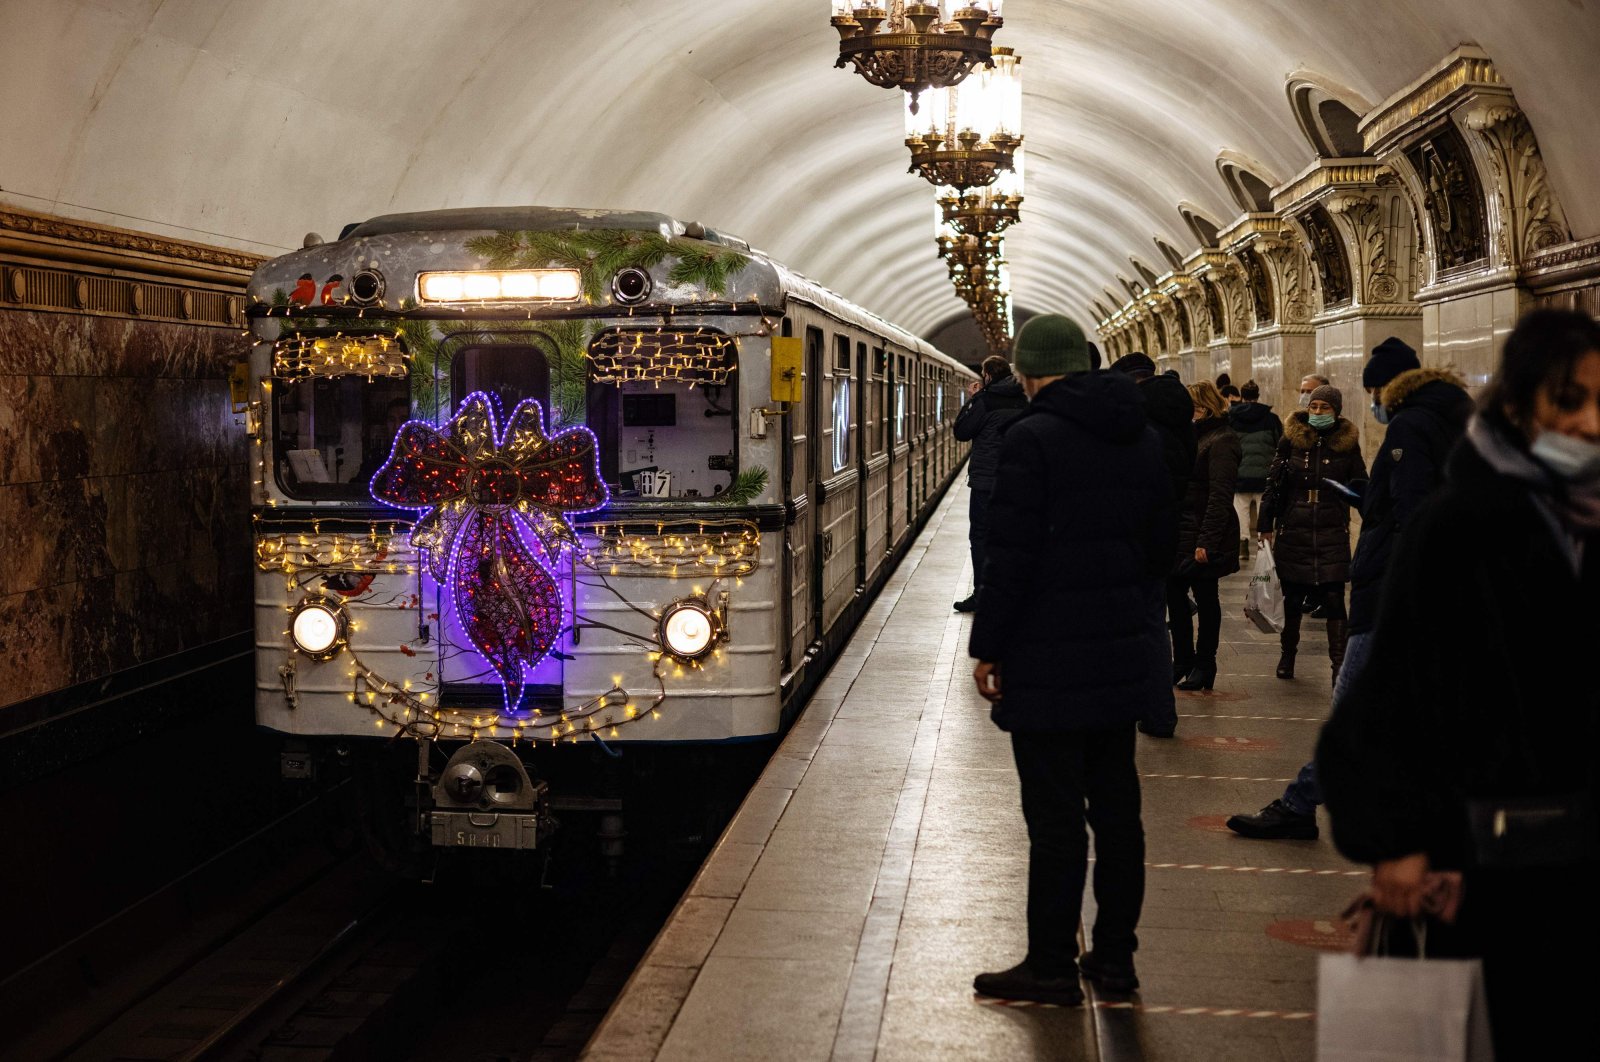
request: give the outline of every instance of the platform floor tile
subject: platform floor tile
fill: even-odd
[[[1334,916],[1363,884],[1362,872],[1339,857],[1329,841],[1253,843],[1226,832],[1222,818],[1270,802],[1310,755],[1331,685],[1321,624],[1307,622],[1297,681],[1275,679],[1277,642],[1242,619],[1244,575],[1225,580],[1222,672],[1213,694],[1179,695],[1179,739],[1139,739],[1149,869],[1139,957],[1142,991],[1128,998],[1095,995],[1081,1008],[1005,1006],[973,996],[971,976],[1015,962],[1025,951],[1027,843],[1007,736],[996,730],[972,684],[965,648],[971,620],[949,607],[970,586],[965,489],[954,489],[923,532],[792,730],[585,1051],[587,1060],[695,1059],[827,1060],[1063,1059],[1299,1062],[1313,1057],[1316,957],[1344,941]],[[1093,924],[1093,895],[1085,897],[1084,919]]]

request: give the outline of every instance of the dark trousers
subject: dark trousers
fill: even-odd
[[[991,489],[972,487],[969,493],[969,541],[973,566],[973,584],[975,590],[982,585],[984,566],[986,556],[985,545],[989,527],[988,512]]]
[[[1071,974],[1075,966],[1088,852],[1085,819],[1094,832],[1095,862],[1093,889],[1098,910],[1092,933],[1092,946],[1104,955],[1130,955],[1137,947],[1136,929],[1144,898],[1145,850],[1140,811],[1141,797],[1135,761],[1135,727],[1131,724],[1113,730],[1087,733],[1013,733],[1012,745],[1021,785],[1021,801],[1030,841],[1028,906],[1028,966],[1046,976]]]
[[[1219,579],[1198,566],[1187,574],[1170,576],[1167,585],[1168,623],[1173,645],[1174,664],[1193,666],[1197,663],[1214,667],[1220,640],[1221,611],[1219,597]],[[1191,589],[1198,608],[1199,629],[1197,639],[1187,599]]]

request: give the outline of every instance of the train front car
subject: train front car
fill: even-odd
[[[754,428],[770,411],[770,338],[784,301],[778,272],[741,242],[655,214],[522,208],[384,216],[264,265],[251,282],[255,534],[258,723],[289,736],[285,774],[304,774],[329,764],[374,763],[405,831],[441,846],[540,847],[550,828],[548,769],[570,743],[711,742],[774,735],[780,727],[778,569],[784,510],[778,494],[779,434]]]

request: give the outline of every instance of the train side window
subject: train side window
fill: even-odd
[[[341,501],[374,504],[369,492],[370,480],[390,455],[395,435],[410,416],[410,380],[397,377],[340,376],[304,378],[280,383],[273,388],[273,447],[275,480],[286,495],[295,499]]]
[[[832,472],[843,471],[850,464],[851,422],[851,381],[848,373],[835,376],[832,382]],[[844,349],[848,358],[848,344]]]
[[[887,365],[884,349],[880,347],[874,347],[871,352],[870,371],[871,381],[863,383],[863,417],[868,426],[867,443],[869,453],[874,456],[882,454],[885,448],[886,422],[887,418],[884,400],[886,389],[884,378]]]

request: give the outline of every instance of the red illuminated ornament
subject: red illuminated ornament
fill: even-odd
[[[461,625],[475,648],[502,679],[507,710],[516,709],[527,677],[556,643],[564,621],[560,589],[549,567],[576,538],[565,517],[597,510],[610,500],[597,466],[598,445],[592,432],[579,426],[547,437],[540,403],[531,399],[518,403],[500,432],[493,399],[482,391],[468,395],[454,418],[442,429],[420,421],[407,422],[397,434],[390,457],[370,481],[371,496],[382,503],[423,513],[411,535],[412,544],[424,552],[432,578],[448,588]]]

